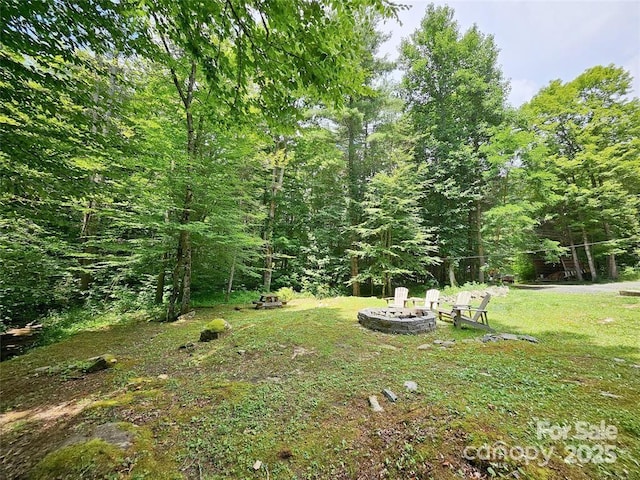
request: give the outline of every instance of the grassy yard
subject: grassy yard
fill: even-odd
[[[414,336],[393,336],[365,330],[355,321],[358,309],[384,303],[374,298],[297,299],[283,309],[260,311],[223,306],[199,310],[194,319],[168,324],[135,321],[78,334],[59,343],[37,349],[1,364],[1,478],[204,478],[209,479],[486,478],[497,477],[543,479],[640,478],[640,299],[612,294],[584,295],[512,290],[506,297],[494,298],[489,305],[491,324],[499,331],[537,336],[539,344],[524,341],[478,342],[482,332],[439,325],[436,332]],[[115,368],[77,378],[64,373],[34,372],[39,367],[65,365],[107,352],[119,359]],[[124,451],[90,435],[95,426],[113,422],[129,433],[133,443]],[[208,343],[197,343],[202,326],[215,317],[223,317],[234,327],[230,335]],[[577,439],[578,425],[615,427],[616,432],[610,440]],[[542,420],[552,427],[572,427],[565,440],[536,430]],[[511,452],[504,458],[479,458],[484,444],[494,453],[499,445]],[[376,394],[385,412],[373,413],[366,399]],[[400,397],[392,404],[380,392],[388,387]],[[409,379],[419,384],[417,393],[407,392],[402,384]],[[435,339],[457,341],[447,349],[433,343]],[[519,447],[526,448],[531,460],[521,458]],[[541,452],[553,452],[545,465]],[[178,348],[193,341],[194,347]]]

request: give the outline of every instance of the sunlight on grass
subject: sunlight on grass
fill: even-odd
[[[639,470],[640,422],[634,413],[640,396],[639,359],[640,299],[606,294],[584,296],[517,290],[489,302],[489,321],[498,331],[535,335],[541,342],[507,341],[486,344],[475,340],[485,332],[439,324],[436,331],[418,335],[388,335],[361,328],[356,319],[358,309],[386,304],[378,298],[294,298],[284,309],[262,310],[225,305],[199,310],[195,318],[172,324],[129,322],[100,331],[82,332],[53,345],[36,349],[2,365],[3,411],[48,408],[74,398],[96,397],[92,406],[76,416],[75,423],[131,422],[153,429],[155,441],[147,446],[154,458],[176,458],[172,473],[159,466],[166,477],[247,478],[259,474],[252,469],[258,459],[272,479],[378,477],[382,471],[387,478],[463,478],[478,473],[481,478],[518,472],[519,478],[548,479],[626,478],[624,473]],[[605,422],[618,428],[616,463],[568,465],[560,454],[566,443],[536,438],[536,419],[547,419],[553,423]],[[465,446],[505,440],[512,445],[554,446],[556,453],[548,467],[518,462],[469,462],[460,455]],[[76,381],[53,375],[33,378],[33,368],[85,358],[91,352],[110,352],[119,360],[115,368]],[[223,318],[233,326],[231,332],[208,343],[197,342],[200,332],[213,318]],[[385,410],[382,414],[372,412],[366,399],[376,394]],[[19,425],[22,417],[8,435],[20,438],[31,431]],[[381,392],[388,387],[400,397],[396,403],[387,402]],[[409,379],[419,385],[416,393],[405,392],[403,383]],[[450,349],[432,343],[436,340],[456,340]]]

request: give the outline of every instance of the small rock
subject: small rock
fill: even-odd
[[[237,353],[240,355],[244,355],[246,352],[246,350],[237,350]]]
[[[393,402],[397,401],[398,396],[397,398],[396,394],[389,389],[384,389],[383,392],[382,392],[389,401]]]
[[[631,368],[633,368],[640,369],[640,365],[636,364],[632,364],[631,366],[630,364]]]
[[[369,396],[368,400],[371,407],[374,412],[382,412],[383,410],[378,401],[376,396]]]
[[[193,310],[191,311],[179,316],[177,319],[179,321],[183,321],[187,320],[192,319],[194,318],[196,313],[195,310]]]
[[[443,343],[442,341],[442,346],[445,347],[450,347],[455,346],[455,341],[444,341]]]
[[[607,324],[615,321],[614,319],[609,317],[610,318],[606,318],[598,322],[601,324]]]
[[[605,397],[617,399],[622,398],[620,395],[617,395],[609,392],[603,391],[601,391],[600,394],[601,395]]]
[[[617,363],[625,363],[626,361],[624,359],[618,358],[613,358],[613,361]]]
[[[427,350],[433,347],[432,346],[431,344],[422,344],[417,347],[418,350]]]
[[[129,448],[132,444],[134,435],[131,431],[123,430],[121,425],[117,423],[105,423],[94,428],[93,436],[118,447],[124,449]]]
[[[48,373],[51,369],[53,367],[49,366],[45,366],[34,369],[35,373]]]
[[[521,340],[524,340],[533,343],[539,343],[538,339],[532,336],[526,335],[520,335],[517,337]]]
[[[516,335],[508,333],[503,333],[499,335],[502,339],[507,340],[519,340],[519,337]]]
[[[434,340],[433,343],[437,345],[440,345],[444,343],[444,341],[442,340],[437,339],[439,340]]]
[[[502,340],[502,338],[491,334],[487,334],[481,338],[481,341],[484,343],[493,342],[497,342]]]
[[[394,351],[398,350],[398,348],[392,345],[387,344],[383,344],[379,346],[381,348]]]
[[[416,382],[412,381],[405,381],[404,383],[404,387],[405,387],[407,391],[412,392],[416,392],[418,387]]]
[[[161,374],[157,376],[158,379],[162,380],[166,380],[170,377],[166,374]]]
[[[191,342],[188,343],[180,346],[179,349],[184,350],[191,350],[195,348],[195,344]]]
[[[259,460],[258,460],[253,464],[253,468],[255,471],[259,470],[262,466],[262,462]]]
[[[492,377],[492,375],[490,373],[486,372],[479,372],[479,374],[487,377]]]
[[[89,434],[85,435],[76,434],[69,437],[62,443],[62,448],[87,442],[91,440],[99,439],[105,442],[122,449],[128,449],[133,443],[135,437],[135,433],[129,430],[124,428],[124,424],[112,422],[95,426]],[[128,424],[130,429],[135,429],[136,425]]]

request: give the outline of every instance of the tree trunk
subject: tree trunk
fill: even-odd
[[[597,277],[597,273],[593,257],[590,246],[588,243],[588,240],[586,232],[584,228],[582,228],[582,236],[585,250],[588,261],[589,268],[591,277],[591,281],[596,281]]]
[[[180,313],[184,314],[189,311],[190,303],[191,286],[192,260],[192,247],[190,239],[190,232],[186,231],[186,235],[185,244],[183,248],[184,258],[185,256],[183,278],[181,286],[181,304]]]
[[[273,250],[270,239],[269,239],[266,246],[265,261],[265,269],[263,277],[263,288],[265,293],[269,293],[271,288],[272,274],[273,254]]]
[[[349,193],[348,206],[349,221],[351,227],[355,227],[359,222],[357,207],[359,200],[356,169],[355,170],[356,160],[356,148],[355,143],[356,131],[356,127],[353,115],[354,98],[350,96],[349,101],[349,116],[346,123],[348,140],[347,159],[347,172]],[[359,259],[355,255],[350,258],[352,286],[352,296],[360,296],[360,283],[354,280],[359,273]],[[352,231],[350,241],[351,247],[354,251],[356,247],[357,238],[356,234]]]
[[[284,165],[280,166],[274,164],[272,172],[271,194],[267,224],[264,235],[265,245],[265,270],[263,276],[263,286],[265,293],[270,292],[271,286],[273,267],[273,248],[272,241],[275,218],[276,202],[276,194],[282,189],[284,172]]]
[[[358,258],[354,254],[351,258],[351,277],[352,279],[357,277],[359,273],[359,265]],[[360,283],[353,280],[352,287],[352,296],[360,296]]]
[[[172,289],[167,310],[167,321],[175,321],[178,316],[177,304],[180,304],[179,312],[185,313],[188,311],[190,302],[191,272],[192,263],[190,233],[185,227],[180,230],[172,282]],[[170,69],[173,82],[184,108],[187,136],[186,150],[187,154],[187,176],[193,175],[192,166],[198,155],[197,137],[192,109],[193,95],[195,90],[197,66],[196,62],[192,60],[190,71],[186,84],[178,78],[176,71],[172,68]],[[188,182],[185,188],[185,193],[180,222],[183,227],[190,224],[191,209],[193,204],[193,194],[192,185]],[[172,55],[165,38],[161,36],[162,42],[167,54]],[[198,122],[200,127],[202,122]]]
[[[81,244],[83,244],[82,253],[87,254],[94,253],[94,249],[85,245],[89,240],[89,239],[92,234],[93,212],[95,205],[93,200],[88,200],[87,209],[83,215],[80,237]],[[84,270],[80,271],[79,289],[83,292],[88,290],[92,279],[91,273]],[[91,262],[91,260],[87,258],[80,258],[79,262],[82,267],[87,267]]]
[[[611,280],[617,280],[619,275],[618,270],[615,253],[610,253],[607,258],[607,263],[608,275]],[[607,236],[607,240],[613,240],[613,236],[609,225],[606,221],[604,224],[605,232]]]
[[[458,285],[455,275],[455,267],[453,259],[449,259],[448,272],[449,278],[449,282],[451,287],[457,287]]]
[[[166,251],[163,255],[161,265],[160,272],[158,273],[156,286],[155,299],[155,304],[160,305],[163,303],[164,289],[165,285],[166,273],[167,262],[169,257]]]
[[[568,229],[567,231],[569,240],[571,245],[570,247],[571,251],[577,278],[579,281],[583,281],[583,277],[577,252],[571,233]]]
[[[225,302],[228,303],[230,298],[230,293],[231,295],[234,279],[236,262],[236,258],[234,255],[230,269],[228,285],[227,286],[225,297]]]
[[[484,270],[484,266],[486,262],[484,249],[483,240],[481,229],[482,225],[482,213],[480,203],[480,201],[477,201],[476,206],[476,216],[477,236],[479,264],[478,279],[481,284],[485,282]]]
[[[167,308],[167,321],[175,321],[178,316],[176,312],[176,306],[178,299],[179,293],[181,289],[180,285],[182,276],[184,262],[182,249],[183,245],[182,236],[183,238],[184,231],[180,232],[176,256],[175,264],[172,276],[172,285],[171,292]]]

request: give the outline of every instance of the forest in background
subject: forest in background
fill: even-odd
[[[307,1],[269,0],[208,2],[159,0],[141,2],[98,0],[68,2],[9,0],[3,8],[0,48],[0,318],[4,325],[17,325],[75,305],[120,302],[134,308],[157,304],[169,321],[190,310],[192,296],[243,290],[275,290],[285,286],[316,295],[387,295],[398,285],[440,285],[487,280],[506,273],[530,281],[535,258],[556,263],[562,255],[585,264],[585,280],[614,279],[640,271],[640,101],[630,96],[631,74],[614,65],[594,66],[569,82],[553,80],[518,110],[506,105],[509,82],[503,77],[493,36],[474,28],[461,32],[451,8],[430,5],[419,29],[404,40],[397,64],[376,55],[384,37],[376,28],[383,19],[393,19],[397,6],[384,0]],[[400,82],[392,82],[394,68],[403,72]]]

